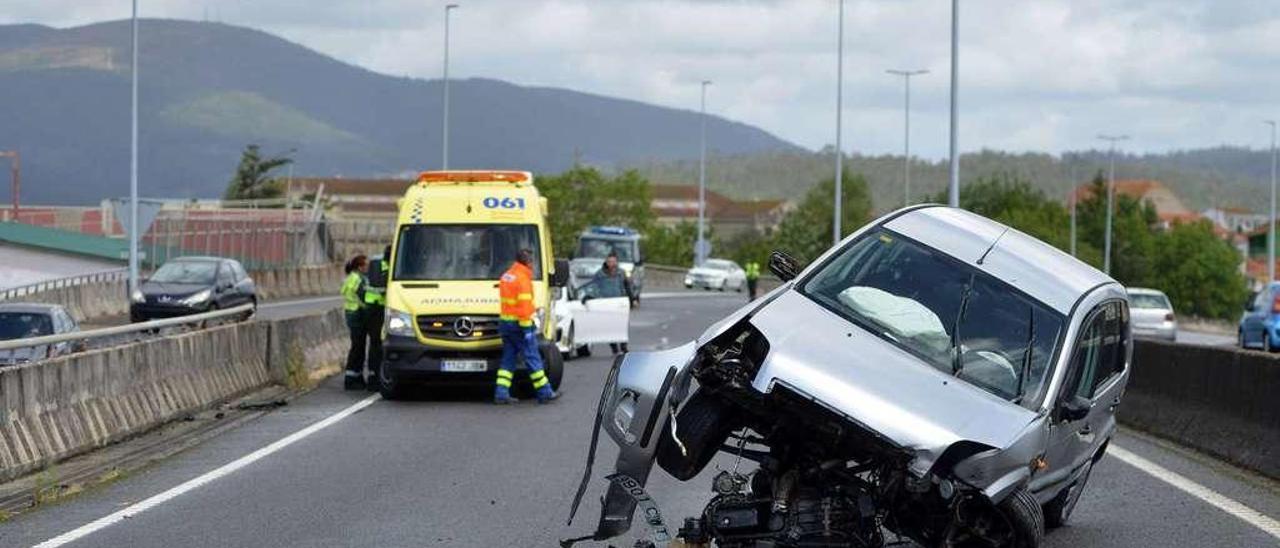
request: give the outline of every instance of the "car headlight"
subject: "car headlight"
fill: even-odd
[[[131,301],[135,303],[145,303],[145,296],[140,289],[134,289],[130,295]]]
[[[416,335],[413,324],[412,316],[406,312],[393,309],[389,307],[385,309],[385,323],[388,335],[411,337],[415,337]]]
[[[201,304],[209,300],[212,295],[212,291],[209,289],[205,289],[189,296],[181,301],[182,304],[189,306],[193,306]]]

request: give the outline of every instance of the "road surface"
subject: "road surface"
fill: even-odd
[[[66,502],[21,515],[0,526],[0,546],[27,546],[54,540],[45,546],[194,548],[234,546],[318,547],[357,546],[555,546],[558,539],[587,533],[591,529],[604,483],[594,480],[574,528],[564,527],[568,506],[581,473],[594,410],[610,360],[606,349],[596,348],[596,357],[567,362],[563,399],[547,407],[527,402],[499,408],[484,402],[487,392],[391,402],[364,393],[342,392],[338,378],[283,408],[157,465]],[[1280,487],[1273,483],[1126,432],[1113,445],[1127,451],[1125,461],[1110,453],[1096,469],[1071,526],[1048,535],[1049,547],[1150,547],[1191,546],[1276,547],[1280,531],[1266,532],[1268,521],[1280,517]],[[649,299],[632,315],[633,350],[681,344],[741,303],[741,296]],[[700,477],[682,485],[656,470],[650,485],[670,524],[699,511],[709,489],[714,465]],[[610,443],[602,441],[599,463],[610,463],[615,454]],[[1268,518],[1245,513],[1223,500],[1257,511]],[[630,539],[613,544],[630,548]],[[733,466],[721,457],[718,466]]]

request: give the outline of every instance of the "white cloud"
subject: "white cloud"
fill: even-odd
[[[1056,151],[1092,147],[1097,132],[1133,133],[1132,147],[1150,151],[1230,143],[1261,146],[1265,135],[1256,120],[1280,115],[1280,11],[1252,0],[963,0],[961,10],[961,140],[963,149],[995,148]],[[463,4],[453,18],[452,74],[504,79],[524,84],[563,87],[696,110],[699,80],[711,79],[710,111],[759,126],[813,149],[834,141],[835,0],[451,0]],[[943,0],[848,0],[846,18],[846,142],[864,153],[897,152],[901,145],[901,81],[883,72],[890,67],[929,68],[933,73],[914,80],[913,142],[917,153],[936,158],[946,154],[949,54],[949,9]],[[379,0],[314,2],[307,0],[141,0],[144,17],[208,18],[264,29],[343,60],[389,74],[434,78],[440,75],[443,1]],[[65,26],[128,17],[128,4],[117,0],[24,0],[25,5],[8,6],[0,20]]]

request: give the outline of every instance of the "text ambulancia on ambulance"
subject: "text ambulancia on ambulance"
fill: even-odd
[[[552,387],[557,388],[563,373],[562,358],[552,342],[554,324],[549,321],[551,288],[563,286],[569,266],[554,259],[547,219],[548,203],[537,191],[531,173],[516,171],[442,171],[422,173],[401,199],[393,249],[384,328],[384,360],[379,369],[380,390],[384,397],[397,398],[408,384],[459,385],[493,385],[503,346],[498,331],[499,316],[498,279],[512,265],[519,250],[530,249],[533,255],[534,319],[541,352]],[[516,390],[529,390],[530,384],[523,364],[516,374]]]

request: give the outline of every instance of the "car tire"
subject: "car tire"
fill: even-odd
[[[1052,499],[1043,506],[1042,510],[1045,526],[1050,529],[1061,527],[1067,523],[1078,502],[1083,491],[1087,485],[1095,461],[1091,458],[1086,464],[1078,479],[1063,489]]]
[[[564,374],[564,363],[558,351],[553,351],[544,356],[544,363],[546,374],[552,389],[558,391]]]
[[[675,416],[679,443],[672,437],[670,424],[663,425],[656,450],[656,460],[660,467],[678,480],[685,481],[694,477],[703,470],[719,450],[728,436],[737,426],[736,418],[730,407],[715,397],[698,392],[693,394]],[[687,455],[680,450],[680,443],[684,445]]]
[[[1042,508],[1032,494],[1024,488],[1020,488],[1000,503],[998,507],[1008,518],[1013,529],[1014,541],[1010,548],[1038,548],[1042,544],[1045,531],[1045,519]]]
[[[575,350],[577,357],[582,358],[590,357],[592,354],[591,349],[589,344],[583,344]]]
[[[382,398],[386,400],[395,400],[402,399],[404,395],[403,383],[396,379],[394,374],[388,370],[387,363],[384,359],[378,370],[378,390]]]
[[[1269,335],[1265,330],[1262,334],[1262,341],[1263,351],[1268,353],[1272,353],[1276,352],[1276,348]]]
[[[1247,347],[1245,343],[1244,335],[1243,330],[1238,330],[1237,339],[1237,346],[1242,349],[1246,349]]]

